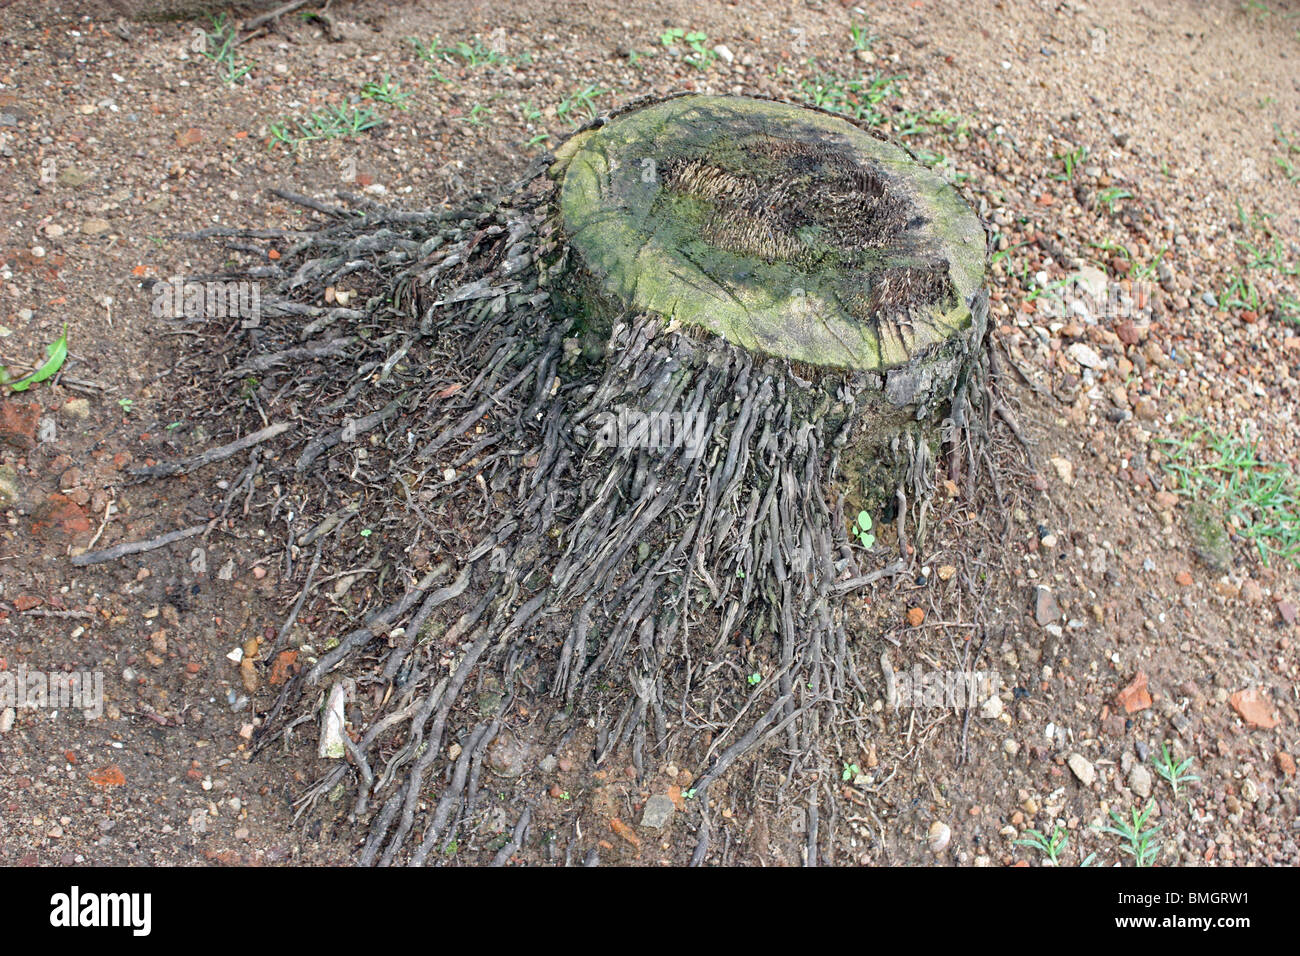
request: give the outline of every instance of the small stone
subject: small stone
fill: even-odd
[[[1057,473],[1061,481],[1068,485],[1073,484],[1073,465],[1069,460],[1058,457],[1053,457],[1050,461]]]
[[[1158,510],[1165,511],[1172,511],[1177,505],[1179,500],[1177,495],[1173,493],[1165,491],[1160,491],[1155,494],[1154,501]]]
[[[1123,708],[1126,714],[1133,714],[1149,708],[1153,702],[1148,690],[1148,677],[1143,671],[1139,671],[1131,682],[1117,694],[1116,703]]]
[[[946,850],[951,840],[951,830],[948,825],[936,820],[929,829],[929,847],[932,853],[938,855]]]
[[[1154,401],[1147,397],[1143,397],[1136,402],[1133,408],[1134,414],[1139,420],[1146,421],[1155,421],[1159,416],[1159,412],[1158,407]]]
[[[951,565],[942,565],[937,570],[937,575],[940,580],[946,582],[954,577],[957,569]]]
[[[1235,693],[1230,696],[1229,701],[1232,707],[1250,727],[1258,729],[1270,729],[1280,723],[1266,692],[1259,688],[1253,687]]]
[[[1020,746],[1016,740],[1009,738],[1003,742],[1003,751],[1010,756],[1015,756],[1019,754]]]
[[[16,717],[16,712],[14,707],[6,707],[0,714],[0,734],[7,733],[13,728]]]
[[[81,231],[87,235],[98,235],[108,231],[112,226],[108,221],[101,218],[92,218],[86,220],[81,227]]]
[[[1247,803],[1254,804],[1258,802],[1260,797],[1260,792],[1257,784],[1252,780],[1248,778],[1242,781],[1241,792],[1241,796]]]
[[[1259,604],[1263,602],[1264,596],[1262,589],[1254,579],[1248,578],[1242,583],[1239,594],[1241,599],[1248,604]]]
[[[1296,624],[1298,613],[1297,606],[1294,602],[1285,600],[1277,603],[1277,609],[1282,620],[1286,624],[1290,626]]]
[[[1067,355],[1080,366],[1091,369],[1101,369],[1105,367],[1105,361],[1095,350],[1083,343],[1076,343],[1067,348]]]
[[[1055,598],[1050,589],[1041,586],[1036,589],[1034,610],[1035,620],[1042,627],[1059,621],[1062,615]]]
[[[653,795],[646,801],[640,826],[657,829],[661,829],[669,823],[675,810],[672,799],[665,795]]]
[[[1085,787],[1091,787],[1096,779],[1096,772],[1091,762],[1077,752],[1071,754],[1067,759],[1067,763],[1073,773]]]
[[[1003,703],[999,696],[992,696],[980,706],[980,714],[981,718],[996,720],[1003,714]]]
[[[1296,774],[1296,761],[1288,752],[1279,750],[1274,754],[1274,763],[1279,773],[1286,777],[1294,777]]]
[[[1145,799],[1151,796],[1152,788],[1152,776],[1149,770],[1141,764],[1135,764],[1129,772],[1128,779],[1129,788],[1139,797]]]
[[[1175,582],[1182,587],[1188,587],[1192,585],[1193,581],[1192,575],[1188,571],[1184,570],[1179,572],[1175,576]]]
[[[925,610],[919,607],[912,607],[907,610],[907,620],[910,626],[917,627],[921,625],[925,618]]]

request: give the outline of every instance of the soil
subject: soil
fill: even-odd
[[[489,863],[529,805],[533,823],[510,863],[686,864],[704,812],[711,826],[707,863],[757,866],[824,862],[843,864],[1039,865],[1045,855],[1020,843],[1031,831],[1068,833],[1062,863],[1130,864],[1118,838],[1095,828],[1154,800],[1160,865],[1297,864],[1296,563],[1256,553],[1241,526],[1204,512],[1171,480],[1169,446],[1202,426],[1253,438],[1259,459],[1299,469],[1297,284],[1300,140],[1300,6],[1280,3],[1043,4],[918,2],[872,11],[854,50],[852,4],[536,3],[484,8],[470,2],[334,4],[330,22],[288,15],[236,48],[251,71],[232,85],[193,45],[196,24],[79,16],[73,6],[21,1],[0,7],[0,354],[11,369],[39,363],[66,326],[70,356],[58,378],[2,399],[0,494],[9,498],[0,548],[0,671],[102,671],[105,710],[91,719],[63,707],[0,712],[0,865],[351,863],[365,834],[341,794],[299,803],[334,761],[317,757],[315,722],[250,760],[249,743],[292,663],[259,662],[251,684],[230,655],[254,638],[274,639],[303,583],[302,561],[285,562],[286,516],[241,493],[207,535],[102,564],[74,567],[71,555],[203,524],[221,516],[243,457],[168,479],[133,482],[129,469],[199,453],[264,425],[217,416],[225,368],[196,380],[193,331],[156,315],[154,281],[222,271],[221,247],[179,237],[204,226],[299,227],[312,214],[267,192],[274,185],[331,202],[340,188],[412,208],[438,208],[507,182],[585,117],[583,91],[598,110],[679,89],[798,98],[811,92],[849,109],[866,109],[956,181],[995,236],[991,288],[1004,409],[979,484],[942,482],[906,581],[883,581],[851,598],[859,693],[839,750],[825,753],[819,780],[784,780],[778,758],[750,761],[691,803],[699,751],[664,755],[640,780],[617,760],[594,768],[582,733],[552,753],[546,730],[518,712],[493,749],[493,786],[446,862]],[[344,633],[378,600],[361,538],[329,559],[330,587],[309,597],[298,622],[318,644]],[[274,141],[274,122],[355,101],[384,120],[376,129],[289,149]],[[937,700],[893,710],[882,654],[896,683],[909,673],[995,672],[970,707]],[[1055,313],[1041,290],[1083,269],[1138,306]],[[411,95],[404,106],[356,99],[364,84],[389,79]],[[1191,764],[1177,792],[1151,766],[1164,747]],[[407,38],[472,45],[428,64]],[[881,566],[900,548],[892,528],[878,529]],[[1242,243],[1280,252],[1268,265]]]

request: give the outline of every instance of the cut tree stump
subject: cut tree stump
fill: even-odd
[[[853,510],[894,496],[879,466],[899,436],[936,447],[938,419],[953,410],[963,424],[970,373],[982,359],[989,307],[984,283],[987,239],[981,222],[952,186],[901,147],[838,116],[796,105],[747,97],[686,95],[635,109],[571,138],[559,151],[550,175],[560,181],[560,224],[582,268],[567,281],[578,308],[603,329],[629,312],[662,315],[672,327],[716,336],[747,351],[790,361],[793,382],[831,397],[833,421],[842,422],[843,389],[855,398],[856,435],[844,457],[846,470],[863,480],[845,490]]]
[[[374,589],[386,600],[286,685],[256,738],[259,749],[311,716],[326,684],[346,679],[376,692],[353,748],[303,799],[304,808],[348,779],[357,787],[353,813],[367,825],[362,864],[437,860],[477,808],[480,767],[506,777],[517,773],[519,747],[502,736],[505,727],[560,728],[538,751],[559,753],[581,733],[597,766],[617,754],[641,773],[664,759],[697,769],[696,795],[748,754],[779,750],[782,779],[815,806],[840,768],[827,765],[823,743],[840,733],[842,708],[863,690],[842,608],[844,594],[907,571],[914,557],[906,522],[921,537],[941,444],[954,473],[975,460],[988,419],[984,229],[954,189],[897,145],[820,110],[757,99],[688,95],[636,105],[584,128],[501,197],[449,212],[401,212],[348,196],[358,212],[301,200],[333,220],[257,274],[280,276],[242,353],[223,358],[225,368],[260,370],[239,412],[299,422],[293,432],[261,445],[231,496],[255,482],[302,503],[295,549],[316,548],[304,594],[323,554],[356,536],[346,517],[359,514],[382,558]],[[851,530],[860,509],[898,528],[897,540],[864,549]],[[320,305],[344,285],[361,296],[347,308]],[[700,819],[697,859],[704,859],[710,828]]]

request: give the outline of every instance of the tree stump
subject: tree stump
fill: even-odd
[[[941,441],[956,458],[986,416],[974,417],[986,366],[985,232],[954,189],[895,144],[822,111],[758,99],[691,95],[638,105],[580,131],[501,198],[448,214],[393,211],[363,200],[362,215],[303,200],[335,221],[284,255],[251,350],[230,375],[258,371],[258,396],[292,396],[292,413],[310,427],[274,487],[300,487],[322,524],[362,509],[405,588],[286,686],[258,738],[259,748],[283,733],[292,700],[312,702],[339,671],[388,689],[354,750],[309,793],[307,804],[350,777],[356,781],[355,815],[369,821],[362,863],[436,860],[474,803],[479,765],[510,772],[493,743],[521,705],[571,734],[588,727],[597,764],[619,751],[641,772],[655,754],[698,768],[697,795],[744,755],[776,741],[787,777],[812,769],[813,790],[838,769],[817,766],[823,735],[835,732],[837,710],[859,687],[841,597],[911,563],[904,525],[909,512],[923,516]],[[897,560],[852,539],[853,517],[864,510],[899,527]],[[344,277],[365,301],[343,308],[318,304]],[[431,568],[410,563],[418,543],[442,556]],[[446,781],[429,811],[420,810],[432,779]],[[315,530],[292,546],[325,540]]]
[[[809,405],[830,395],[834,424],[843,423],[844,393],[855,398],[853,442],[842,456],[850,508],[876,505],[895,494],[881,466],[900,436],[917,448],[937,446],[936,417],[952,411],[963,421],[970,372],[980,360],[987,329],[986,235],[979,220],[952,186],[889,140],[828,113],[784,103],[743,97],[686,95],[638,108],[572,138],[559,151],[550,175],[560,182],[560,226],[581,265],[569,279],[570,301],[602,330],[627,313],[653,313],[699,337],[715,336],[745,351],[786,360]]]

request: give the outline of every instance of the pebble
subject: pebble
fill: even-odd
[[[646,801],[641,821],[641,826],[657,829],[661,829],[669,823],[675,810],[674,804],[668,796],[656,794]]]
[[[1094,349],[1083,343],[1076,343],[1067,348],[1067,355],[1080,366],[1091,369],[1104,369],[1106,362]]]
[[[1073,773],[1085,787],[1091,787],[1096,779],[1096,772],[1093,764],[1080,754],[1076,752],[1067,757],[1067,763]]]
[[[1062,615],[1053,593],[1046,587],[1039,586],[1036,590],[1035,599],[1035,620],[1042,627],[1059,621]]]
[[[7,733],[13,728],[16,717],[16,713],[14,707],[6,707],[0,714],[0,733]]]
[[[946,850],[951,840],[951,830],[948,825],[936,820],[929,829],[929,847],[932,853],[939,854]]]
[[[992,696],[980,706],[980,717],[987,719],[997,719],[1003,714],[1003,704],[999,696]]]
[[[1151,772],[1141,764],[1134,764],[1128,775],[1128,786],[1139,797],[1145,799],[1151,795],[1153,782]]]

